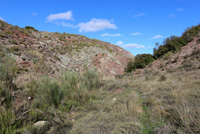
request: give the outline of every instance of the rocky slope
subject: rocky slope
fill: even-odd
[[[61,33],[40,32],[32,27],[26,27],[25,29],[10,25],[0,20],[0,45],[7,48],[8,53],[13,57],[24,72],[35,72],[39,74],[45,74],[56,75],[63,71],[69,71],[73,70],[79,72],[79,73],[83,72],[85,68],[89,68],[93,67],[97,68],[98,72],[102,75],[103,79],[111,79],[118,75],[123,74],[125,65],[126,66],[128,59],[135,57],[132,54],[117,46],[108,43],[93,39],[90,39],[84,36],[71,34]]]

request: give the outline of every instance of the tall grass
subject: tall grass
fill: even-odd
[[[37,84],[37,86],[31,86],[33,87],[37,87],[36,92],[36,96],[35,94],[36,100],[37,101],[39,102],[37,103],[41,103],[51,105],[56,107],[57,108],[60,103],[61,100],[63,99],[64,93],[60,87],[57,82],[48,77],[45,77],[41,79]]]
[[[19,68],[17,66],[14,60],[7,55],[7,51],[3,48],[1,49],[0,50],[0,98],[4,99],[5,105],[8,110],[11,106],[12,101],[11,98],[11,92],[14,90],[16,90],[16,86],[14,82],[14,80],[16,77],[16,73],[17,73]]]
[[[5,111],[1,111],[0,114],[0,133],[3,134],[16,134],[16,126],[14,125],[14,121],[15,117],[12,112],[11,110],[7,110]]]

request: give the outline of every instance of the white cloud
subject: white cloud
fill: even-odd
[[[132,36],[142,35],[141,36],[144,34],[137,32],[135,33],[129,34]]]
[[[156,35],[150,39],[156,39],[163,38],[163,36],[161,35]]]
[[[118,33],[119,34],[113,34],[106,33],[99,35],[102,36],[103,37],[104,36],[115,37],[124,36],[122,35]]]
[[[0,20],[5,21],[4,19],[0,17]]]
[[[123,46],[125,44],[121,41],[119,41],[115,44],[118,46]]]
[[[179,12],[184,11],[184,8],[177,8],[178,13]]]
[[[88,22],[82,22],[76,25],[70,23],[64,22],[67,20],[73,20],[72,13],[72,11],[67,11],[69,12],[55,14],[51,14],[47,17],[47,21],[45,22],[51,22],[57,25],[59,25],[65,27],[78,28],[79,30],[79,32],[93,32],[100,31],[106,29],[117,29],[116,25],[114,23],[113,25],[113,20],[108,21],[107,19],[98,19],[94,18],[92,19]],[[120,34],[110,34],[106,33],[106,34],[101,35],[104,36],[108,36],[112,37],[117,36],[123,36]]]
[[[129,44],[122,46],[125,48],[138,48],[145,49],[145,46],[136,44],[137,43],[132,43],[134,44]]]
[[[117,45],[124,48],[134,48],[145,49],[145,46],[143,45],[139,45],[135,43],[125,44],[121,41],[119,41],[115,44]]]
[[[169,14],[168,17],[170,18],[174,18],[177,17],[173,14]]]
[[[145,13],[140,13],[133,16],[134,17],[140,17],[146,15]]]
[[[34,14],[33,12],[31,16],[37,16],[38,14],[34,12]]]
[[[59,21],[61,22],[54,22],[54,24],[59,25],[65,27],[76,28],[78,27],[72,24],[68,23],[67,23],[63,21]]]
[[[116,25],[111,23],[111,22],[105,19],[98,19],[95,18],[91,19],[91,21],[85,23],[83,22],[79,24],[78,23],[79,31],[82,32],[93,32],[100,31],[106,29],[117,29]]]
[[[53,14],[50,14],[47,18],[47,22],[50,22],[56,20],[73,20],[73,19],[72,15],[73,17],[72,11],[68,11],[68,12]]]

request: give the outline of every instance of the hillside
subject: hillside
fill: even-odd
[[[159,46],[155,51],[156,55],[144,54],[133,57],[130,53],[114,45],[82,36],[76,35],[56,33],[40,32],[31,27],[27,27],[24,29],[13,26],[1,21],[0,34],[0,43],[1,41],[0,55],[0,133],[5,134],[199,134],[200,132],[200,72],[200,28],[195,30],[195,35],[192,28],[186,31],[189,41],[182,37],[174,37],[167,42]],[[131,67],[130,73],[124,73],[124,67],[126,71],[129,62],[135,66]],[[97,68],[97,73],[93,67]],[[102,72],[103,78],[101,77]]]
[[[200,68],[200,59],[199,55],[200,47],[200,31],[196,36],[187,43],[187,45],[183,46],[178,52],[174,53],[170,52],[166,53],[163,57],[158,59],[154,61],[144,69],[138,69],[137,71],[133,72],[134,74],[137,73],[145,73],[145,71],[152,70],[158,70],[162,72],[171,72],[182,71],[186,71],[195,70]]]
[[[104,79],[111,79],[118,75],[123,74],[125,65],[126,66],[128,59],[132,59],[134,58],[132,54],[117,46],[97,40],[88,38],[84,36],[71,34],[61,33],[40,32],[32,27],[27,26],[25,29],[10,25],[5,22],[0,20],[0,43],[1,47],[6,47],[8,51],[22,69],[20,70],[26,70],[26,73],[29,72],[45,74],[53,75],[57,75],[63,71],[76,71],[80,73],[84,72],[85,68],[97,68],[98,72],[102,75]]]

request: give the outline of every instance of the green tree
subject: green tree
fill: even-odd
[[[154,60],[152,55],[150,54],[139,54],[137,55],[136,55],[134,60],[135,61],[131,60],[127,63],[126,69],[125,67],[125,72],[131,72],[136,70],[137,69],[142,69],[146,67],[146,65],[147,65],[153,62],[153,60]]]

